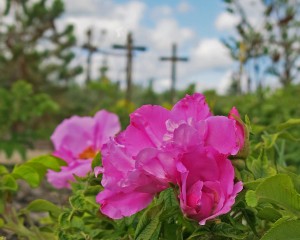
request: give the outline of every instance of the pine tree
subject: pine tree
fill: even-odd
[[[56,26],[56,20],[64,13],[64,3],[60,0],[48,1],[44,0],[40,0],[36,2],[25,0],[8,0],[4,15],[0,19],[0,85],[9,88],[18,80],[25,80],[32,84],[35,91],[46,91],[50,86],[57,85],[65,85],[83,70],[79,66],[71,67],[70,64],[74,57],[72,50],[76,43],[72,25],[68,25],[60,32]],[[13,21],[6,21],[11,17]]]

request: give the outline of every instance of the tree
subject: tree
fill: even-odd
[[[265,16],[265,28],[267,31],[267,38],[266,40],[269,44],[268,53],[272,61],[272,65],[268,68],[268,72],[278,77],[283,86],[288,86],[296,79],[299,73],[299,67],[297,61],[299,57],[300,51],[299,40],[300,42],[300,21],[299,17],[300,5],[300,0],[262,0],[266,7]]]
[[[242,0],[222,0],[225,2],[227,11],[238,16],[240,20],[236,26],[238,36],[223,40],[226,47],[230,50],[232,58],[240,62],[240,70],[248,65],[249,71],[258,78],[258,72],[262,70],[259,63],[262,59],[267,66],[264,72],[277,77],[280,82],[283,86],[287,86],[297,78],[299,70],[296,62],[300,53],[299,38],[299,33],[300,21],[296,16],[299,11],[300,3],[298,0],[261,0],[265,11],[262,17],[263,25],[263,29],[258,28],[251,23],[242,4]],[[261,86],[261,82],[257,78],[258,86]]]
[[[74,57],[74,53],[70,49],[76,45],[76,40],[73,34],[73,25],[66,26],[61,32],[56,28],[56,20],[64,11],[64,3],[60,0],[49,1],[41,0],[35,2],[23,0],[11,0],[7,2],[7,8],[4,17],[0,19],[0,85],[9,88],[19,79],[24,79],[33,85],[34,91],[42,91],[49,88],[49,85],[58,84],[66,84],[83,70],[79,66],[71,67],[70,64]],[[8,18],[12,18],[12,21],[7,21]]]

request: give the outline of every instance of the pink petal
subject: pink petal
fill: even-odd
[[[205,132],[203,131],[201,132],[197,131],[197,129],[188,125],[189,124],[182,124],[176,129],[175,130],[173,136],[173,143],[177,146],[175,147],[180,147],[182,150],[187,151],[192,150],[192,148],[196,146],[203,145],[203,141]]]
[[[115,114],[105,111],[107,110],[102,110],[98,112],[97,112],[94,117],[94,127],[93,131],[94,137],[94,145],[97,150],[101,149],[102,145],[108,141],[110,137],[112,137],[119,132],[121,128],[118,116]]]
[[[139,153],[136,159],[136,168],[155,178],[164,183],[166,183],[171,182],[176,183],[176,177],[177,173],[176,168],[176,161],[174,157],[173,157],[171,153],[158,150],[154,148],[146,148]]]
[[[219,178],[220,170],[217,163],[216,159],[221,158],[225,158],[223,155],[219,154],[213,149],[209,147],[203,148],[205,147],[200,147],[192,151],[183,154],[181,158],[182,164],[188,169],[189,173],[187,180],[187,185],[190,186],[199,180],[204,181],[217,181]]]
[[[105,187],[109,188],[113,188],[118,187],[118,183],[122,180],[127,176],[128,172],[134,169],[134,165],[135,163],[133,159],[126,153],[126,149],[115,141],[111,139],[108,143],[103,146],[102,151],[102,162],[104,170],[104,173],[102,179],[102,185]]]
[[[65,120],[59,125],[57,127],[51,137],[51,139],[54,145],[55,151],[55,155],[63,159],[68,162],[72,161],[75,158],[88,147],[93,146],[93,131],[92,131],[94,123],[93,119],[90,117],[82,117],[74,116]]]
[[[99,175],[104,173],[104,168],[99,166],[96,166],[94,169],[95,178],[96,177],[100,176]]]
[[[183,120],[188,123],[192,120],[194,122],[198,122],[205,119],[211,115],[209,108],[207,104],[203,95],[199,93],[196,93],[192,95],[186,95],[185,97],[175,104],[171,111],[171,119],[176,122],[179,122]]]
[[[223,154],[232,154],[232,155],[236,154],[239,149],[239,146],[237,145],[236,132],[235,121],[226,117],[222,116],[214,116],[206,119],[207,125],[207,133],[206,144],[213,147],[214,148],[219,152]]]
[[[220,215],[228,213],[231,209],[234,203],[235,203],[235,199],[237,195],[243,188],[242,182],[239,182],[235,184],[233,188],[233,191],[226,201],[222,209],[221,210],[206,218],[201,220],[199,223],[201,225],[205,225],[206,221],[212,219],[213,219]]]
[[[105,189],[97,195],[96,200],[101,205],[100,209],[102,213],[114,219],[120,219],[127,216],[130,216],[136,213],[145,208],[149,205],[152,200],[154,196],[153,194],[136,192],[125,193],[119,192],[113,192],[109,190]]]
[[[188,189],[187,196],[187,204],[192,207],[197,207],[200,203],[202,195],[203,182],[199,180],[195,183]]]
[[[169,117],[169,111],[162,107],[158,106],[144,105],[131,114],[130,117],[131,121],[129,126],[127,128],[121,135],[118,140],[125,145],[128,153],[133,156],[137,155],[139,151],[145,148],[150,147],[160,147],[162,143],[163,136],[166,132],[166,121]]]
[[[74,174],[80,177],[84,177],[85,176],[90,172],[92,171],[91,164],[91,160],[74,160],[69,166],[65,166],[61,167],[61,171],[60,172],[56,172],[51,170],[48,170],[47,177],[48,182],[56,188],[60,189],[61,188],[70,188],[70,182],[74,182],[75,181]]]
[[[242,149],[244,145],[245,137],[244,127],[240,122],[236,121],[236,118],[239,118],[240,120],[240,115],[238,111],[234,106],[229,113],[229,118],[235,120],[236,126],[236,132],[239,149]]]

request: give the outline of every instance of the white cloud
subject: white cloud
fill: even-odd
[[[191,60],[195,62],[200,69],[218,69],[228,67],[232,64],[232,61],[230,57],[228,49],[217,39],[213,38],[209,38],[211,39],[204,39],[199,42],[193,53],[192,58]]]
[[[215,25],[218,30],[227,31],[225,30],[229,31],[233,30],[236,25],[237,25],[239,21],[239,17],[235,15],[231,14],[227,12],[222,12],[217,18],[215,22]]]
[[[173,11],[173,10],[170,6],[166,5],[161,5],[156,7],[151,11],[151,15],[154,21],[157,21],[155,20],[160,19],[164,17],[170,17],[172,15]]]
[[[221,78],[219,83],[217,87],[216,86],[217,93],[222,94],[226,94],[226,93],[231,85],[232,83],[232,74],[233,74],[232,70],[227,70],[229,71],[226,71],[224,75]]]
[[[106,30],[105,40],[111,44],[113,41],[119,43],[124,42],[128,31],[137,31],[147,6],[143,3],[138,1],[132,1],[122,4],[116,4],[112,1],[100,0],[102,1],[93,0],[89,0],[82,5],[82,1],[76,1],[66,0],[66,14],[58,22],[58,24],[61,28],[67,24],[73,24],[75,27],[75,32],[79,45],[82,45],[86,40],[86,33],[87,29],[92,28],[94,33],[94,41],[102,47],[103,43],[100,34],[101,30]]]
[[[186,13],[190,11],[191,9],[191,7],[188,2],[184,1],[181,1],[177,6],[177,11],[181,13]]]
[[[195,33],[191,29],[179,26],[176,20],[171,18],[166,18],[168,19],[162,19],[156,23],[155,27],[151,29],[147,29],[144,36],[141,35],[142,38],[143,36],[147,42],[148,40],[150,45],[151,44],[156,50],[161,51],[169,51],[170,48],[172,43],[175,42],[180,45],[190,41],[191,40],[195,37]]]
[[[189,84],[203,81],[201,86],[207,88],[212,88],[218,86],[218,80],[223,75],[219,73],[210,75],[207,79],[216,79],[213,81],[206,81],[206,76],[198,72],[209,71],[217,68],[221,69],[230,66],[231,62],[225,47],[216,39],[203,39],[199,41],[196,33],[193,29],[181,26],[173,15],[173,9],[165,5],[157,6],[156,11],[161,13],[155,20],[153,26],[146,26],[142,24],[143,16],[153,13],[153,10],[149,9],[146,4],[140,1],[129,1],[125,3],[118,4],[113,1],[97,0],[88,0],[83,4],[78,1],[66,0],[67,4],[67,13],[58,22],[60,27],[65,26],[68,22],[74,24],[79,47],[86,41],[85,31],[91,26],[94,30],[95,34],[93,43],[100,47],[106,49],[111,52],[117,52],[110,47],[114,43],[124,44],[126,40],[127,31],[133,31],[134,44],[145,46],[149,49],[145,52],[135,52],[133,64],[133,81],[147,87],[149,79],[154,78],[154,88],[158,91],[164,91],[170,87],[170,62],[162,62],[158,60],[162,56],[170,56],[171,52],[171,45],[173,42],[177,43],[179,56],[185,56],[190,57],[190,61],[185,63],[178,63],[177,72],[177,89],[184,89]],[[125,87],[125,76],[126,58],[122,57],[108,56],[108,63],[109,69],[108,76],[114,81],[120,81],[122,87]],[[93,77],[99,76],[99,69],[103,59],[103,55],[95,54],[93,58],[92,73]],[[86,52],[78,49],[78,56],[75,61],[86,69],[86,60],[87,56]],[[108,30],[104,39],[100,40],[100,32],[102,28]],[[83,82],[86,74],[85,72],[77,81]],[[119,54],[126,54],[120,49]],[[178,11],[179,4],[175,10]]]

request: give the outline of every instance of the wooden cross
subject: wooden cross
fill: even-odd
[[[188,58],[186,57],[177,57],[177,46],[174,42],[174,44],[172,44],[172,56],[170,57],[161,57],[160,60],[163,61],[171,61],[171,90],[170,94],[171,99],[171,103],[174,103],[175,101],[175,93],[176,75],[176,62],[178,61],[187,62],[188,60]]]
[[[96,52],[98,51],[97,47],[93,45],[92,44],[92,31],[91,29],[87,29],[89,30],[86,32],[87,38],[87,42],[81,47],[84,49],[88,51],[87,66],[87,70],[86,83],[89,83],[91,80],[91,71],[92,55]]]
[[[127,102],[130,102],[132,98],[132,62],[133,52],[134,50],[141,51],[146,51],[146,47],[140,46],[134,46],[133,41],[132,33],[129,33],[128,32],[126,45],[120,45],[114,44],[112,47],[115,49],[125,49],[127,52],[127,56],[126,54],[127,59],[126,74],[126,82],[127,86],[126,93],[126,98]]]

